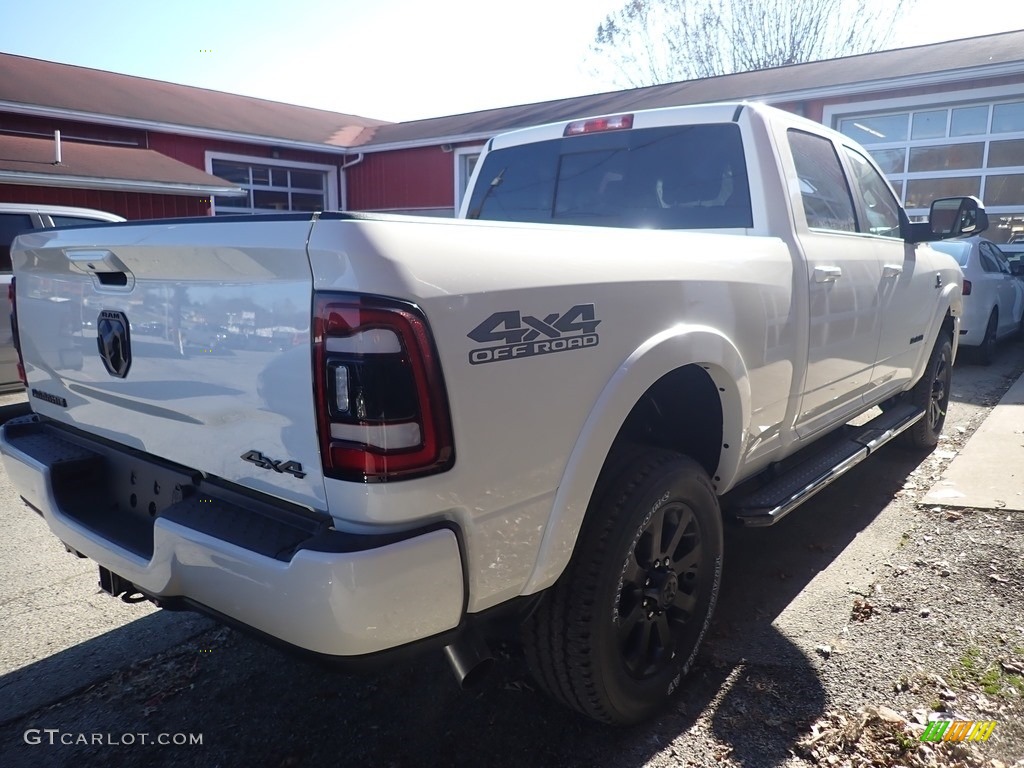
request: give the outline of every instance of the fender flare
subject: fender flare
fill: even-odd
[[[932,317],[929,323],[927,337],[929,341],[926,354],[921,357],[911,379],[915,383],[923,374],[947,314],[952,316],[954,323],[953,336],[951,343],[953,357],[955,361],[959,343],[959,325],[963,303],[960,285],[951,281],[944,286]]]
[[[751,411],[749,379],[744,361],[734,344],[717,330],[706,326],[678,325],[647,340],[632,353],[613,374],[597,399],[575,443],[557,489],[532,574],[523,589],[522,594],[531,594],[546,588],[555,582],[569,562],[598,477],[621,427],[638,401],[663,376],[687,365],[701,365],[719,390],[723,415],[723,442],[718,469],[713,480],[714,487],[728,487],[738,471]]]

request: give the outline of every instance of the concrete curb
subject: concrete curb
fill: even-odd
[[[921,501],[921,505],[938,505],[963,508],[1024,510],[1024,375],[1011,387],[947,467],[940,478]]]

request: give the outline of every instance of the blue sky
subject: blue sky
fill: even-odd
[[[583,60],[597,24],[624,0],[521,0],[500,4],[477,0],[362,0],[247,0],[179,0],[157,3],[131,3],[108,0],[50,0],[40,3],[0,0],[0,51],[389,120],[408,120],[612,90],[615,86],[590,74]],[[1017,0],[918,0],[894,31],[893,47],[1024,28],[1024,2]]]

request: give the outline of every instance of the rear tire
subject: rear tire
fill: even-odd
[[[718,500],[705,470],[690,458],[662,450],[646,448],[607,467],[592,500],[571,563],[523,627],[524,652],[536,680],[555,699],[595,720],[623,726],[647,719],[668,702],[692,664],[717,602],[723,549],[722,520]]]
[[[930,357],[924,375],[907,395],[906,401],[924,410],[924,416],[904,433],[906,445],[915,449],[930,450],[936,446],[944,424],[949,401],[952,369],[952,353],[950,339],[943,334],[937,340]]]

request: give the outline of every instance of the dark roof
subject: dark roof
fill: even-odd
[[[137,148],[61,141],[61,164],[55,165],[55,142],[51,139],[0,135],[0,175],[11,181],[19,181],[11,175],[23,176],[26,181],[39,180],[38,176],[71,178],[93,188],[117,188],[119,182],[139,183],[184,193],[201,194],[229,193],[238,189],[236,185],[175,160],[152,150]]]
[[[998,34],[735,74],[716,77],[482,111],[471,113],[386,125],[377,129],[361,148],[449,137],[491,135],[511,129],[561,121],[584,116],[689,104],[750,99],[763,99],[820,89],[840,89],[855,85],[863,92],[869,91],[872,83],[892,85],[894,79],[953,72],[977,67],[1024,62],[1024,29]]]
[[[8,54],[0,54],[0,101],[187,127],[341,147],[365,142],[383,121],[165,82]]]

